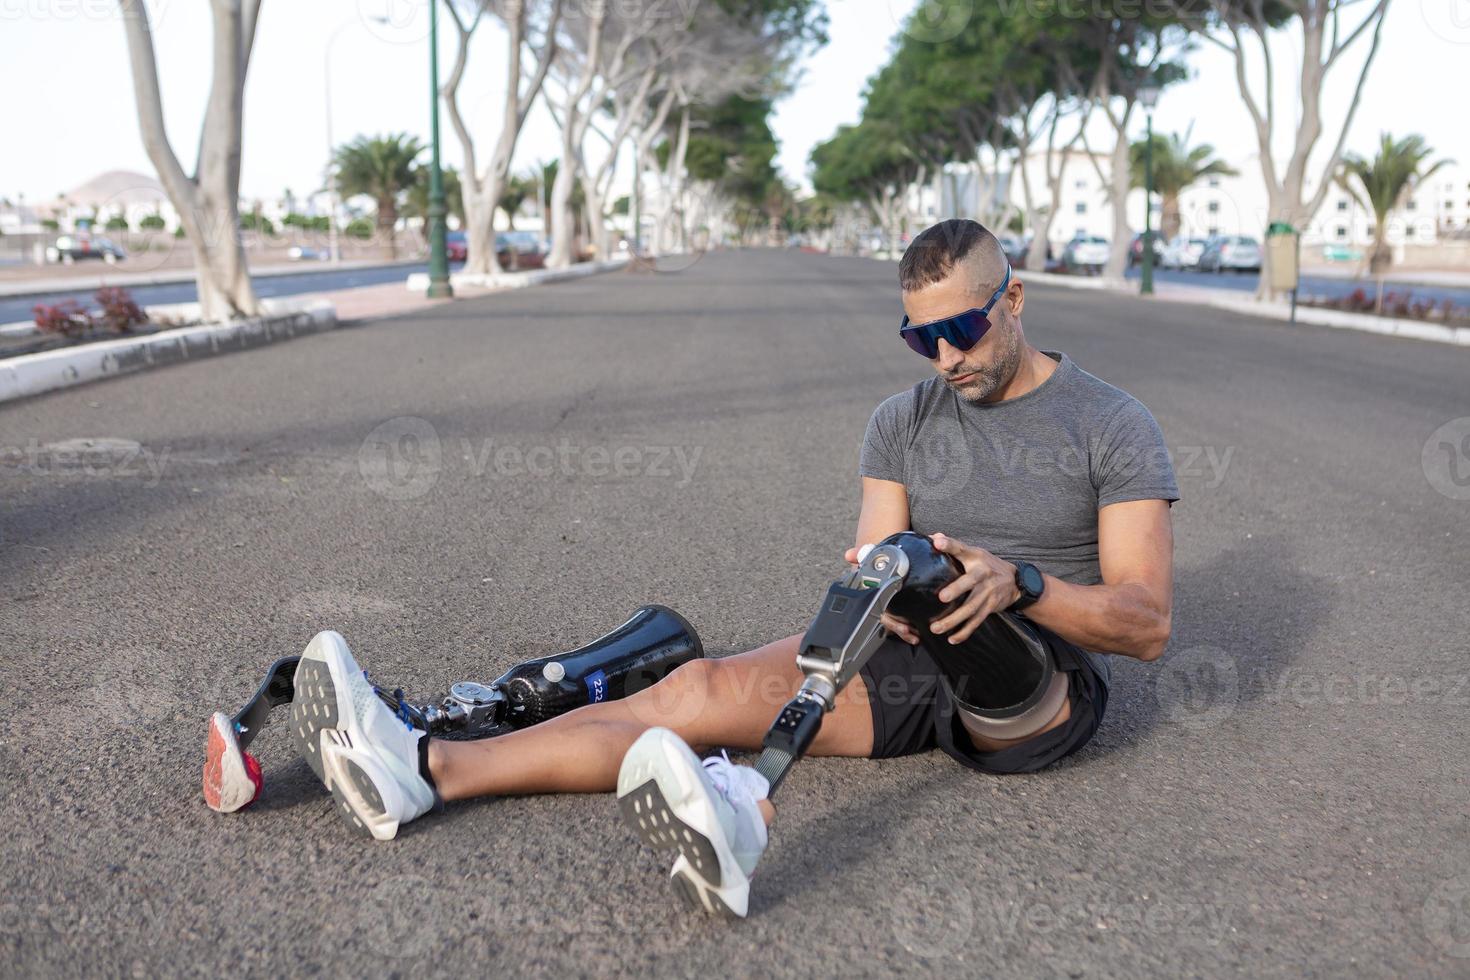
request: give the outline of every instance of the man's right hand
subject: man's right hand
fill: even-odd
[[[918,634],[911,624],[902,618],[890,613],[885,612],[881,618],[881,623],[889,632],[910,645],[916,645],[920,642]],[[844,555],[844,560],[855,567],[859,564],[858,552],[860,548],[854,547],[847,550]]]

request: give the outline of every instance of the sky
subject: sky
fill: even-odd
[[[289,187],[298,197],[319,188],[328,145],[326,80],[330,71],[333,137],[339,144],[361,133],[428,133],[427,6],[421,0],[265,0],[247,87],[242,196],[275,199]],[[124,36],[115,0],[0,0],[0,196],[46,201],[108,169],[153,172],[139,138]],[[1470,131],[1458,100],[1470,85],[1470,0],[1392,0],[1381,44],[1347,148],[1370,153],[1380,131],[1423,134],[1440,154],[1470,165]],[[828,0],[831,42],[807,60],[797,91],[779,104],[771,125],[781,145],[777,163],[790,181],[803,184],[810,147],[861,114],[863,84],[885,61],[896,33],[917,0]],[[150,0],[167,123],[178,157],[191,170],[209,78],[209,5],[195,0]],[[1192,78],[1164,93],[1155,116],[1156,130],[1190,132],[1193,142],[1210,142],[1228,160],[1254,153],[1254,134],[1237,92],[1232,63],[1224,53],[1204,44],[1191,56]],[[483,157],[495,131],[505,36],[490,21],[475,36],[461,100]],[[557,131],[539,101],[517,148],[516,169],[559,156]],[[1361,55],[1336,68],[1325,98],[1330,128],[1338,125],[1357,74]],[[1285,43],[1277,44],[1278,105],[1286,113],[1295,63]],[[446,118],[443,122],[444,162],[459,166],[462,152]],[[441,66],[446,72],[456,44],[452,26],[441,22]],[[1110,144],[1107,129],[1095,125],[1089,136],[1096,148]],[[1289,113],[1279,128],[1287,139],[1295,127]],[[626,161],[614,186],[626,187]]]

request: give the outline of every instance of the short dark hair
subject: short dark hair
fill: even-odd
[[[971,284],[977,294],[985,290],[987,278],[994,278],[997,286],[1003,276],[1004,253],[994,235],[980,223],[973,220],[956,218],[940,222],[926,229],[913,239],[901,258],[899,272],[900,287],[905,293],[918,290],[947,278],[961,262],[971,267],[977,280]],[[995,269],[993,277],[988,274]]]

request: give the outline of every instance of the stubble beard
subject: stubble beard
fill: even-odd
[[[1021,346],[1018,333],[1014,328],[1003,327],[1004,332],[996,361],[971,368],[966,364],[966,371],[975,375],[972,379],[960,385],[955,385],[945,376],[945,382],[957,395],[972,403],[982,402],[990,398],[1014,377],[1021,361]]]

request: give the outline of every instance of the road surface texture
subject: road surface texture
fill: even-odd
[[[672,898],[664,856],[639,848],[608,796],[501,798],[454,805],[380,844],[350,834],[277,723],[254,744],[266,771],[264,798],[235,816],[209,812],[198,792],[206,716],[241,704],[267,665],[330,626],[343,632],[375,676],[425,697],[599,635],[643,602],[667,603],[692,619],[712,655],[730,654],[803,629],[853,538],[858,443],[873,406],[931,370],[895,337],[899,309],[893,264],[770,251],[712,254],[677,271],[617,274],[509,293],[20,402],[0,409],[0,630],[9,715],[0,738],[3,845],[0,975],[641,975],[1455,976],[1470,974],[1470,818],[1466,595],[1470,541],[1470,351],[1122,297],[1034,288],[1024,313],[1029,338],[1142,397],[1161,421],[1179,473],[1175,634],[1166,659],[1118,663],[1107,719],[1091,746],[1041,775],[978,776],[937,753],[894,761],[806,760],[792,773],[745,922],[690,917]]]

